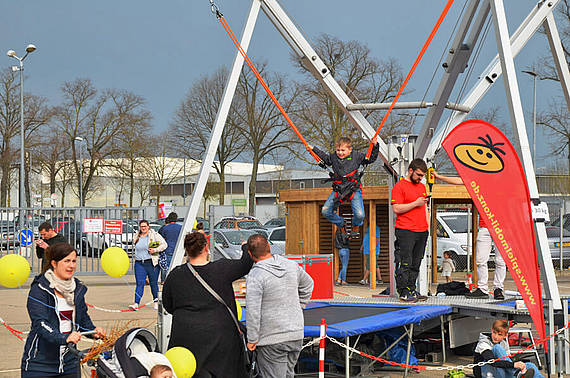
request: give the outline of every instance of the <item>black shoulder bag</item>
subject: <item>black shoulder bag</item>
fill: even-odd
[[[224,301],[198,273],[188,261],[187,266],[195,277],[209,293],[227,309],[236,326],[243,347],[245,359],[245,369],[249,377],[254,378],[260,377],[259,370],[257,364],[257,352],[249,350],[247,347],[247,338],[246,334],[247,330],[244,324],[239,321],[238,320],[230,308]]]

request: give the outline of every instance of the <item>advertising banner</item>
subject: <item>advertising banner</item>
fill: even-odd
[[[512,145],[502,132],[487,122],[479,120],[470,120],[462,123],[450,132],[442,144],[465,185],[498,250],[501,254],[528,309],[540,337],[545,338],[545,323],[534,229],[529,192],[524,171],[516,152]]]

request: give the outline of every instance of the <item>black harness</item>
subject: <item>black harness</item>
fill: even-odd
[[[344,201],[350,202],[354,198],[354,194],[358,189],[362,190],[362,186],[360,180],[364,172],[364,171],[359,168],[343,176],[339,176],[335,174],[329,173],[331,177],[323,182],[332,182],[332,187],[334,194],[333,207],[333,211],[336,211]]]

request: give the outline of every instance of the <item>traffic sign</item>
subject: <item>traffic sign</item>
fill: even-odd
[[[31,230],[27,229],[22,229],[18,234],[18,239],[20,243],[20,245],[27,246],[31,245],[33,242],[33,233]]]

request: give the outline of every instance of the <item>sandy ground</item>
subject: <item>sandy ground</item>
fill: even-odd
[[[106,276],[101,275],[97,276],[80,276],[89,289],[86,296],[87,302],[96,306],[111,310],[125,309],[133,300],[134,292],[134,276],[126,276],[122,278],[113,278]],[[30,280],[23,289],[0,289],[0,318],[7,324],[15,329],[23,331],[29,330],[30,324],[25,305]],[[118,324],[124,324],[129,320],[138,321],[140,325],[155,331],[157,314],[150,306],[135,312],[109,312],[91,309],[90,314],[95,324],[104,327],[111,327]],[[0,349],[2,353],[0,360],[0,377],[20,377],[19,369],[24,343],[14,336],[4,327],[0,327]],[[334,286],[335,297],[340,298],[351,296],[368,297],[378,293],[384,289],[385,285],[379,285],[375,291],[361,285],[355,284],[338,287]],[[570,294],[570,272],[566,271],[559,275],[558,282],[561,294]],[[470,359],[463,357],[449,356],[448,364],[458,364],[471,363]],[[147,285],[142,303],[152,301],[150,290]],[[411,376],[444,376],[442,372],[422,373]],[[509,278],[506,283],[506,290],[514,290],[514,283]],[[401,376],[403,374],[390,372],[377,375],[382,377],[393,376]],[[456,273],[455,279],[466,280],[464,273]],[[82,341],[79,347],[88,348],[90,344]],[[238,291],[241,282],[235,282],[235,286]],[[490,279],[492,282],[492,273]]]

